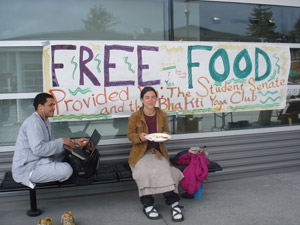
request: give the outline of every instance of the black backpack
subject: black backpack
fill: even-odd
[[[71,177],[69,178],[71,182],[76,184],[79,185],[91,184],[93,181],[96,175],[98,168],[100,164],[100,155],[97,149],[94,149],[94,150],[87,159],[83,160],[74,155],[70,152],[69,151],[65,151],[65,158],[66,162],[70,164],[73,169],[73,173]]]

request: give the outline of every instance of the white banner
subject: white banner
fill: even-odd
[[[79,120],[98,119],[116,117],[127,117],[141,106],[140,97],[140,91],[145,86],[152,86],[158,91],[158,106],[169,114],[190,114],[280,109],[285,107],[286,102],[287,84],[290,68],[290,51],[287,45],[259,43],[244,43],[186,42],[106,41],[50,41],[43,49],[44,90],[50,93],[54,96],[56,104],[56,114],[52,120]]]

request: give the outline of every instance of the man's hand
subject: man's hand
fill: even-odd
[[[80,139],[75,139],[75,144],[81,146],[79,147],[83,147],[86,146],[89,140],[86,138],[78,138]]]
[[[73,139],[73,142],[72,139],[68,138],[65,138],[64,136],[63,140],[65,145],[66,145],[73,149],[77,146],[74,145],[77,145],[81,147],[85,146],[86,144],[87,146],[88,140],[89,139],[85,138]]]
[[[63,139],[64,145],[65,145],[73,149],[74,147],[75,149],[75,145],[70,138],[64,138],[66,137],[62,138]]]

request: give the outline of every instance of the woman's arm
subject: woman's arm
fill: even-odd
[[[142,143],[142,140],[146,134],[141,137],[139,136],[145,133],[137,133],[137,117],[133,114],[129,117],[128,124],[128,139],[134,144]]]

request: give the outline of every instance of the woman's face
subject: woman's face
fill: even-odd
[[[153,91],[149,91],[147,92],[146,92],[141,100],[145,108],[151,109],[155,107],[157,99],[156,95]]]

